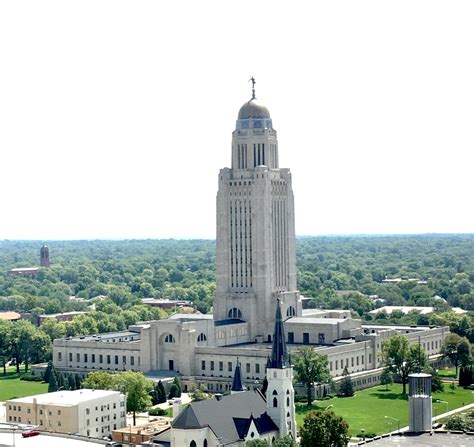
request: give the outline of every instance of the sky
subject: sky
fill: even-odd
[[[280,166],[292,169],[297,235],[474,232],[473,186],[474,112],[474,2],[470,1],[247,1],[175,0],[171,1],[37,0],[0,3],[0,239],[30,239],[215,238],[215,200],[219,169],[230,165],[231,136],[240,106],[251,97],[250,76],[256,77],[256,97],[269,108],[278,135]]]

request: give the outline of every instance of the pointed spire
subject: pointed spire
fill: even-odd
[[[234,373],[233,381],[231,391],[232,394],[235,393],[246,391],[247,389],[243,383],[242,374],[239,360],[237,357],[237,362],[236,367]]]
[[[283,320],[281,312],[280,300],[278,297],[277,302],[275,324],[271,359],[269,359],[268,366],[271,368],[279,368],[277,369],[285,368],[290,366],[290,360],[287,349],[284,330]]]

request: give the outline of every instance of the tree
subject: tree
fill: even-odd
[[[152,402],[153,405],[155,405],[166,402],[166,392],[163,384],[160,379],[157,383],[155,383],[151,394]]]
[[[190,396],[193,401],[200,401],[208,399],[208,395],[205,391],[205,389],[203,385],[197,385],[193,384],[191,388]]]
[[[445,339],[441,348],[441,354],[445,357],[449,358],[451,362],[452,362],[456,369],[456,377],[458,374],[458,370],[459,364],[463,366],[468,364],[470,360],[471,355],[470,350],[470,346],[469,342],[466,338],[454,333],[449,333]]]
[[[424,371],[432,376],[431,383],[431,391],[434,392],[438,391],[442,391],[444,390],[444,386],[442,382],[441,378],[438,372],[438,371],[433,368],[429,367],[427,367]]]
[[[382,344],[382,354],[384,366],[393,374],[398,376],[403,386],[402,394],[406,394],[406,385],[408,382],[408,375],[415,372],[421,372],[427,363],[427,356],[425,352],[419,344],[409,345],[409,341],[406,337],[397,335],[389,339]]]
[[[53,362],[50,360],[49,360],[44,374],[43,379],[45,383],[49,383],[51,374],[54,369]]]
[[[268,447],[270,446],[269,442],[265,439],[256,439],[254,440],[253,440],[246,442],[245,446],[248,447]]]
[[[388,391],[388,386],[392,384],[393,384],[393,376],[389,369],[385,368],[384,369],[380,378],[381,384],[386,386],[386,390]]]
[[[0,361],[3,368],[3,374],[6,375],[6,365],[11,356],[11,336],[12,322],[0,320]]]
[[[89,373],[87,377],[82,384],[84,388],[93,389],[111,390],[115,388],[116,381],[115,377],[117,373],[111,373],[104,371],[95,371]]]
[[[178,389],[177,394],[175,397],[181,397],[182,390],[180,382],[178,378],[176,376],[173,381],[173,385],[174,384],[176,385]]]
[[[460,368],[459,377],[459,386],[466,387],[470,386],[473,382],[473,372],[472,365],[468,365],[470,366],[464,366]]]
[[[142,372],[126,371],[115,375],[116,389],[118,390],[127,396],[127,410],[133,413],[133,424],[136,425],[136,412],[144,411],[148,409],[151,405],[150,391],[153,389],[153,382],[145,377]]]
[[[344,369],[342,375],[343,377],[340,384],[339,391],[339,395],[343,397],[349,397],[354,395],[353,385],[352,380],[348,371],[347,367],[346,365]]]
[[[82,379],[80,375],[79,374],[75,374],[74,376],[75,384],[75,389],[77,390],[82,388]]]
[[[70,390],[76,390],[76,384],[74,376],[72,374],[68,374],[67,377],[67,388]]]
[[[275,441],[272,445],[274,447],[298,447],[298,445],[294,439],[290,436],[286,436],[284,437],[279,439]]]
[[[300,430],[300,443],[301,447],[346,447],[350,439],[348,424],[342,418],[331,411],[325,411],[315,410],[307,413],[304,419],[304,423]]]
[[[296,372],[296,381],[305,385],[307,392],[307,405],[310,406],[312,401],[312,391],[315,384],[328,383],[331,377],[329,372],[327,356],[320,354],[310,347],[300,347],[294,357],[295,364],[294,369]]]
[[[168,399],[171,399],[176,397],[180,397],[180,393],[179,388],[175,383],[172,383],[169,390]]]
[[[59,387],[58,384],[57,380],[57,376],[54,370],[53,370],[50,375],[49,377],[48,388],[48,393],[57,391]]]

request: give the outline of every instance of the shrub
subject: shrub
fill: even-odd
[[[158,408],[151,408],[149,411],[149,415],[152,416],[166,416],[168,415],[168,411],[166,409]]]
[[[35,382],[43,382],[43,377],[40,375],[35,375],[31,373],[27,373],[23,375],[22,375],[20,379],[21,380]]]

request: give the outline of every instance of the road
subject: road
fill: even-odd
[[[104,444],[93,442],[83,441],[62,437],[55,437],[42,434],[38,436],[27,438],[22,438],[21,433],[15,433],[15,444],[13,444],[13,435],[10,431],[9,433],[0,432],[0,447],[8,446],[23,447],[33,446],[38,447],[93,447],[100,446],[104,447]]]

